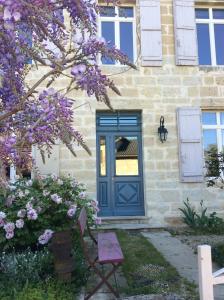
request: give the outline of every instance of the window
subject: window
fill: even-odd
[[[203,141],[204,151],[205,161],[206,161],[210,160],[211,164],[210,165],[210,169],[207,168],[207,172],[209,176],[214,176],[218,175],[218,165],[216,166],[213,164],[211,160],[215,159],[216,156],[217,158],[217,154],[223,153],[224,149],[224,112],[204,112],[202,113],[203,135]]]
[[[212,66],[220,65],[224,65],[224,9],[204,8],[197,8],[196,11],[196,19],[197,31],[198,47],[199,65],[214,65]]]
[[[101,6],[99,25],[99,35],[105,38],[106,41],[109,42],[110,47],[115,46],[128,56],[130,61],[134,63],[136,55],[135,52],[135,24],[134,7],[119,7],[105,6]],[[101,59],[103,64],[110,65],[114,65],[118,63],[107,57],[102,57]]]

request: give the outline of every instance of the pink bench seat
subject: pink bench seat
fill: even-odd
[[[119,263],[123,262],[124,258],[123,254],[118,241],[115,233],[113,232],[109,232],[111,233],[99,233],[98,236],[98,259],[99,263]]]

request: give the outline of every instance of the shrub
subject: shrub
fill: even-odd
[[[224,229],[224,220],[217,216],[216,212],[213,212],[208,215],[207,214],[207,210],[208,209],[203,206],[203,201],[200,202],[201,209],[201,213],[197,213],[194,207],[192,207],[189,201],[189,199],[186,199],[188,200],[184,202],[184,208],[180,208],[179,210],[183,213],[183,217],[182,218],[184,223],[188,225],[191,228],[196,231],[211,233],[223,233]]]
[[[36,300],[49,300],[54,299],[63,300],[74,299],[74,294],[79,291],[80,287],[86,284],[88,273],[87,269],[79,241],[79,237],[76,232],[73,236],[73,246],[72,253],[75,263],[75,270],[74,270],[71,283],[64,284],[54,279],[53,266],[53,259],[51,254],[46,247],[44,249],[36,251],[31,251],[31,249],[24,250],[20,252],[13,251],[9,253],[2,253],[0,257],[0,299],[3,300]]]
[[[59,178],[54,176],[49,176],[43,179],[39,178],[35,180],[18,180],[15,184],[11,186],[6,195],[0,195],[0,244],[5,247],[22,247],[33,246],[37,244],[46,244],[50,239],[54,231],[58,231],[70,229],[74,224],[81,208],[85,206],[87,210],[89,222],[93,224],[99,222],[97,215],[98,210],[97,201],[91,199],[87,197],[83,185],[78,183],[70,177],[63,177]]]
[[[31,249],[24,250],[23,252],[16,253],[15,250],[10,253],[3,252],[0,258],[1,276],[4,276],[4,281],[19,285],[25,285],[28,280],[31,283],[37,283],[41,280],[51,276],[53,272],[53,262],[52,257],[50,253],[46,247],[40,251],[36,251],[32,252]]]
[[[219,244],[213,247],[212,248],[212,257],[213,261],[214,261],[219,265],[222,267],[224,267],[224,244]]]

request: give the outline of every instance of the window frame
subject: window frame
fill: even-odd
[[[224,132],[224,124],[221,124],[221,113],[224,113],[224,111],[220,111],[222,110],[218,111],[202,111],[202,115],[204,113],[215,113],[216,115],[217,124],[215,125],[206,125],[202,123],[202,130],[216,130],[217,146],[218,153],[221,153],[223,151],[224,145],[224,141],[222,139],[222,129]],[[205,154],[204,144],[203,142],[203,150]],[[204,138],[204,133],[203,135],[203,140]]]
[[[204,19],[196,18],[196,15],[195,17],[196,25],[199,24],[208,24],[209,30],[209,37],[211,56],[211,65],[202,65],[198,64],[201,66],[224,66],[224,64],[220,65],[217,64],[216,53],[215,33],[215,30],[214,25],[217,24],[224,25],[224,19],[214,19],[213,16],[213,10],[217,9],[221,9],[224,10],[224,7],[206,7],[196,6],[195,8],[195,12],[196,14],[196,9],[207,9],[209,14],[209,18],[208,19]],[[197,42],[198,44],[198,40],[197,38]]]
[[[114,7],[115,9],[115,16],[111,17],[107,16],[98,16],[98,36],[102,38],[102,25],[101,27],[102,22],[114,22],[115,34],[115,45],[119,50],[120,48],[120,22],[131,22],[133,26],[133,62],[135,65],[137,58],[137,44],[136,37],[137,39],[136,24],[136,7],[133,5],[124,4],[124,5],[119,6],[107,5],[110,7]],[[133,8],[133,17],[120,17],[119,14],[119,7],[129,7]],[[99,57],[99,64],[105,66],[124,66],[119,62],[115,61],[115,63],[113,64],[104,64],[101,59],[101,57]],[[101,7],[102,7],[106,5],[101,5]]]

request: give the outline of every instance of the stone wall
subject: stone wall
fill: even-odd
[[[199,106],[203,109],[223,109],[224,83],[223,68],[211,68],[175,66],[175,55],[173,29],[172,0],[161,0],[162,28],[163,54],[163,67],[141,67],[139,59],[137,62],[138,70],[130,70],[126,67],[105,67],[105,73],[111,75],[122,93],[121,98],[110,93],[112,106],[117,110],[142,110],[142,128],[144,177],[145,209],[149,223],[153,226],[179,225],[180,214],[178,208],[183,205],[183,201],[188,198],[198,208],[202,198],[211,211],[215,210],[224,217],[224,203],[223,191],[213,188],[207,188],[205,183],[201,184],[181,183],[179,179],[178,156],[178,145],[176,119],[176,108],[183,106]],[[77,158],[74,158],[64,146],[60,145],[60,174],[70,174],[85,183],[91,196],[96,197],[96,134],[95,119],[96,111],[108,109],[103,103],[96,103],[95,98],[86,98],[84,94],[79,92],[72,96],[77,99],[74,125],[83,135],[87,144],[93,153],[91,157],[80,147],[76,147]],[[162,144],[157,137],[157,131],[161,114],[165,116],[165,124],[169,132],[167,143]],[[66,83],[62,80],[56,84],[62,86]],[[138,36],[140,39],[139,25],[137,25]],[[140,53],[139,44],[138,45],[138,53]]]

